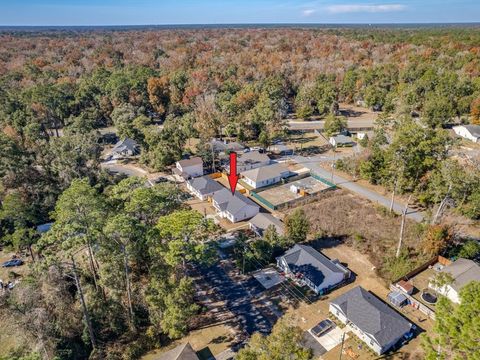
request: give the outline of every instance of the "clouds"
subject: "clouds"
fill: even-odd
[[[317,10],[313,9],[306,9],[302,11],[302,15],[305,17],[307,17],[311,16],[317,12]]]
[[[407,9],[406,5],[398,4],[345,4],[343,5],[335,5],[327,6],[326,9],[329,13],[333,14],[352,13],[375,13],[394,12],[403,11]]]

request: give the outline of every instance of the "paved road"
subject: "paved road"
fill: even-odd
[[[262,315],[262,314],[253,303],[254,298],[260,294],[263,290],[260,284],[253,278],[240,283],[233,280],[228,274],[225,265],[217,264],[211,267],[200,270],[204,279],[219,296],[219,298],[225,302],[225,307],[235,315],[238,320],[237,327],[239,331],[244,331],[250,336],[255,332],[259,332],[267,334],[271,331],[272,325],[268,319]],[[224,264],[230,261],[223,261]]]
[[[295,130],[308,130],[323,129],[325,120],[306,121],[290,120],[288,122],[290,129]],[[374,118],[370,119],[348,119],[347,121],[348,125],[348,129],[359,129],[366,130],[373,129],[374,125]]]
[[[342,177],[338,175],[334,174],[333,181],[337,186],[344,188],[370,200],[380,204],[388,208],[390,208],[391,198],[386,197],[356,183]],[[298,163],[300,163],[315,173],[324,178],[332,182],[332,177],[331,172],[319,166],[318,163],[325,159],[314,157],[308,157],[297,156],[293,159]],[[422,222],[424,219],[424,214],[414,209],[410,208],[407,211],[407,217],[418,222]],[[404,204],[398,202],[394,202],[393,208],[396,213],[401,214],[405,206]]]

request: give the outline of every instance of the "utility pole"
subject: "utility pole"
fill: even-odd
[[[334,185],[335,184],[334,179],[334,172],[336,157],[335,159],[336,151],[336,146],[334,146],[333,149],[333,162],[331,168],[331,181]]]
[[[408,210],[409,203],[410,201],[411,195],[410,195],[405,206],[405,207],[402,212],[402,217],[400,231],[399,241],[396,253],[396,258],[398,258],[400,256],[401,248],[403,240],[404,234],[404,230],[406,217]]]
[[[77,289],[78,290],[81,303],[85,319],[89,332],[91,344],[93,349],[95,350],[96,348],[96,341],[92,325],[86,304],[83,292],[78,275],[77,270],[76,263],[74,258],[72,254],[71,258],[73,271]]]
[[[342,342],[340,351],[339,360],[343,359],[342,358],[343,350],[344,346],[345,332],[344,332],[342,336]]]

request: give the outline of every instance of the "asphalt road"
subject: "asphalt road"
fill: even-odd
[[[289,119],[288,124],[290,129],[295,130],[308,130],[323,129],[325,120],[306,121],[290,120]],[[347,121],[348,125],[348,129],[352,130],[355,129],[359,129],[366,130],[373,129],[374,125],[374,119],[348,119]]]
[[[237,329],[245,332],[250,336],[256,332],[260,332],[266,334],[271,331],[272,325],[268,319],[262,315],[262,314],[253,303],[255,296],[259,295],[264,290],[261,286],[255,279],[251,278],[247,281],[241,282],[236,282],[230,277],[222,264],[218,263],[216,265],[206,268],[200,270],[204,279],[219,296],[219,298],[225,302],[225,307],[234,314],[238,320]]]
[[[356,183],[342,177],[334,173],[333,177],[333,181],[336,186],[344,188],[361,196],[388,208],[390,207],[391,199],[375,192]],[[329,181],[332,181],[332,175],[330,171],[326,170],[318,165],[319,162],[326,161],[320,157],[308,157],[296,156],[295,161],[304,165],[315,173]],[[412,208],[408,208],[406,217],[421,223],[424,219],[424,214]],[[394,202],[393,209],[396,213],[401,214],[406,205],[398,202]]]

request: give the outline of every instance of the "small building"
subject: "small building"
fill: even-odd
[[[447,272],[452,276],[453,282],[437,289],[431,280],[428,286],[432,289],[448,298],[453,302],[459,304],[460,300],[459,293],[463,287],[472,281],[476,281],[480,282],[480,266],[472,260],[460,258],[444,268],[439,272]]]
[[[330,137],[329,142],[332,146],[337,147],[344,147],[353,146],[356,144],[355,143],[351,137],[344,135],[340,134],[335,136]]]
[[[189,343],[185,343],[185,344],[180,345],[173,349],[167,352],[160,355],[156,360],[200,360],[200,359]]]
[[[460,126],[455,126],[453,127],[453,131],[459,136],[469,140],[475,143],[476,143],[480,142],[480,125],[458,125]]]
[[[411,337],[413,324],[408,321],[400,314],[374,295],[361,287],[357,286],[330,302],[329,307],[329,311],[343,323],[349,326],[354,334],[367,344],[374,352],[380,355],[386,352],[403,339]]]
[[[395,286],[400,290],[409,295],[411,295],[412,294],[414,290],[414,286],[408,281],[402,280],[398,281]]]
[[[136,141],[132,139],[128,138],[123,139],[125,140],[120,140],[120,141],[116,143],[111,152],[111,155],[112,159],[116,159],[133,156],[138,155],[140,152],[140,147]]]
[[[212,204],[221,218],[225,218],[234,223],[252,218],[259,213],[259,206],[237,191],[233,196],[230,190],[225,188],[213,194],[212,200]]]
[[[252,152],[244,153],[238,156],[237,161],[237,171],[238,173],[257,168],[270,165],[271,159],[265,154],[258,151],[250,151]],[[226,170],[229,171],[229,164],[226,166]]]
[[[295,278],[299,283],[307,286],[313,290],[316,294],[322,294],[337,286],[337,285],[350,278],[351,272],[337,260],[331,260],[311,247],[303,245],[297,244],[282,256],[277,258],[277,266],[285,272],[285,274]]]
[[[273,154],[283,156],[290,156],[294,154],[294,150],[291,148],[283,144],[276,144],[268,147],[268,151],[269,151]]]
[[[207,200],[209,196],[210,198],[214,193],[223,189],[225,189],[223,186],[209,176],[205,176],[201,177],[198,177],[188,180],[186,184],[188,191],[198,198],[203,201]]]
[[[203,162],[202,158],[198,157],[194,157],[187,159],[181,160],[176,162],[176,168],[174,169],[174,173],[186,179],[194,178],[196,177],[203,176],[204,172],[203,167]]]
[[[259,213],[249,221],[249,227],[257,236],[262,237],[269,226],[273,226],[276,230],[277,234],[281,236],[284,235],[284,226],[280,219],[276,218],[276,217],[269,213]]]
[[[391,304],[397,307],[401,307],[407,304],[408,304],[408,300],[404,293],[403,293],[399,291],[393,291],[388,294],[387,298]]]
[[[273,185],[280,182],[283,179],[288,177],[292,175],[290,171],[287,167],[282,164],[275,164],[271,165],[257,168],[243,172],[241,174],[242,179],[246,184],[255,189],[267,186]]]

